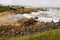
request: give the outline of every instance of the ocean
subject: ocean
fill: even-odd
[[[44,23],[49,22],[51,22],[53,19],[54,22],[58,22],[60,19],[60,8],[53,8],[49,7],[51,8],[46,8],[50,11],[44,11],[32,12],[29,14],[14,14],[9,16],[10,19],[14,19],[17,20],[23,18],[29,18],[34,17],[32,18],[38,17],[38,19],[34,19],[40,22],[46,22]]]

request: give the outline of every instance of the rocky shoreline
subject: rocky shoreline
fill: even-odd
[[[47,30],[51,29],[55,29],[60,28],[59,25],[60,27],[60,21],[55,23],[52,19],[51,22],[45,22],[47,23],[43,22],[38,22],[42,19],[39,19],[39,21],[38,21],[34,19],[38,19],[39,18],[37,16],[33,18],[31,15],[28,15],[32,13],[32,14],[37,15],[37,14],[33,12],[37,12],[40,13],[37,11],[48,11],[43,9],[37,8],[26,8],[22,7],[18,10],[17,10],[13,8],[9,8],[12,10],[3,12],[0,13],[0,37],[5,37],[18,36],[29,34],[37,32],[49,31]],[[16,19],[16,21],[14,18],[10,18],[9,20],[9,15],[13,15],[14,13],[15,16],[15,18],[17,14],[21,14],[25,16],[25,17],[19,19],[18,17],[19,20]],[[18,16],[21,17],[21,15]],[[42,13],[41,15],[43,15]],[[38,13],[38,15],[39,15],[39,14]],[[50,20],[50,19],[49,18],[49,20]],[[43,21],[44,20],[42,20],[42,21]]]
[[[50,23],[39,22],[31,18],[23,18],[19,20],[18,19],[17,23],[16,23],[12,25],[13,24],[4,25],[0,25],[0,37],[7,37],[16,36],[21,35],[19,36],[29,34],[36,32],[42,32],[47,30],[48,31],[50,29],[55,29],[60,28],[59,25],[60,27],[60,21],[56,23],[55,24],[52,20]]]

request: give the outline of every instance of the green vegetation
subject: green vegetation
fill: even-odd
[[[10,9],[10,7],[6,6],[0,6],[0,12],[9,11]]]
[[[19,8],[14,8],[7,6],[0,6],[0,12],[11,11],[12,10],[13,11],[17,11],[15,10]]]
[[[4,38],[0,39],[3,40],[60,40],[60,29],[54,29],[56,30],[50,29],[51,30],[40,33],[39,32],[37,33],[24,35],[25,36],[16,37]]]
[[[20,7],[16,7],[4,6],[0,6],[0,12],[11,11],[13,11],[17,13],[27,13],[25,12],[29,13],[33,11],[33,9],[32,8],[28,8]],[[37,10],[36,9],[36,11],[37,11]]]
[[[0,6],[0,12],[11,11],[18,13],[23,13],[21,14],[26,13],[37,12],[38,10],[43,11],[48,11],[46,9],[42,8],[31,8],[19,7],[10,7],[9,5],[7,6]]]

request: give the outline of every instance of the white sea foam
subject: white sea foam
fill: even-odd
[[[16,19],[14,18],[18,19],[19,17],[19,19],[24,18],[29,18],[34,17],[32,18],[38,17],[38,19],[34,19],[40,22],[51,22],[53,19],[54,22],[58,22],[60,18],[60,11],[52,9],[48,9],[51,11],[45,11],[33,12],[30,14],[22,14],[10,15],[9,18]]]

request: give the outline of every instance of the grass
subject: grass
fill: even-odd
[[[0,6],[0,12],[9,11],[11,9],[9,7],[5,6]]]
[[[11,11],[18,13],[27,13],[36,12],[40,9],[36,8],[27,8],[21,7],[17,7],[13,8],[15,7],[5,6],[0,6],[0,12]],[[40,10],[43,11],[45,10],[41,8]]]
[[[27,9],[27,7],[25,11],[25,9],[21,7],[19,8],[20,7],[15,8],[7,6],[0,6],[0,12],[11,11],[13,11],[19,13],[30,12],[31,10],[32,9]]]
[[[2,12],[14,10],[14,12],[17,8],[16,9],[8,6],[0,6],[0,12]]]
[[[4,38],[1,39],[4,40],[60,40],[60,29],[55,29],[57,30],[49,29],[51,30],[40,33],[38,32],[33,34],[29,34],[22,36],[19,37],[19,36],[7,38],[2,39]]]

